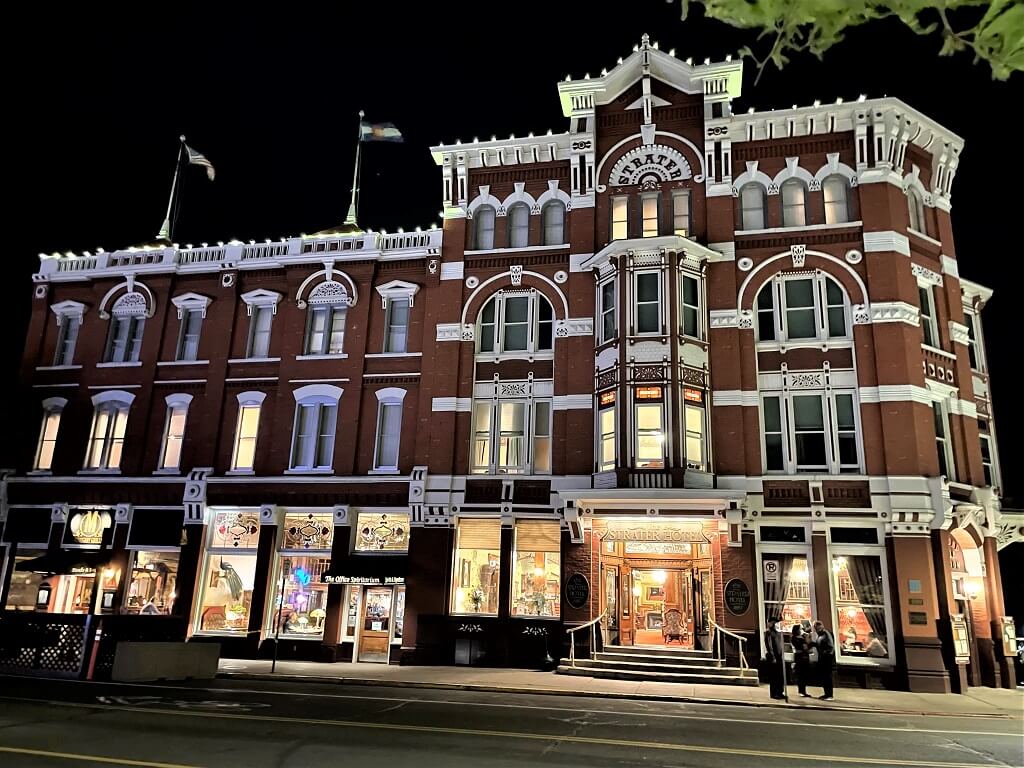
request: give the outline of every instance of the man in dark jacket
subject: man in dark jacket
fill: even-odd
[[[818,669],[823,690],[822,700],[833,700],[833,669],[835,662],[835,644],[831,634],[824,626],[821,621],[816,621],[814,625],[815,637],[813,643],[818,652]]]
[[[773,616],[768,618],[764,638],[766,662],[768,666],[771,699],[785,699],[784,664],[784,646],[782,634],[777,628],[778,618]]]

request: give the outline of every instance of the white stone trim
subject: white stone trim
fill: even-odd
[[[307,299],[303,298],[305,291],[318,278],[323,278],[316,286],[310,290],[310,294],[315,293],[324,283],[338,283],[342,288],[345,295],[343,303],[349,306],[354,306],[358,299],[358,293],[354,280],[344,272],[334,269],[333,260],[328,260],[324,269],[311,274],[301,283],[296,293],[295,299],[299,309],[306,309]],[[342,284],[337,278],[345,282]]]
[[[708,243],[708,248],[719,253],[722,261],[735,261],[736,257],[736,248],[735,241],[727,241],[723,242]]]
[[[827,153],[827,163],[815,173],[814,178],[820,183],[830,176],[837,174],[846,178],[852,188],[856,187],[858,182],[857,174],[855,170],[846,164],[839,161],[839,153]]]
[[[712,407],[727,406],[759,407],[759,392],[756,390],[717,390],[712,392]]]
[[[197,293],[189,292],[173,297],[170,302],[177,308],[177,318],[182,320],[185,310],[200,310],[204,319],[209,305],[213,299]]]
[[[165,398],[165,402],[168,408],[179,406],[185,407],[187,409],[193,400],[193,396],[191,394],[183,393],[174,393],[166,396]]]
[[[949,398],[949,413],[959,415],[968,418],[978,419],[976,403],[958,398]]]
[[[267,395],[267,393],[259,391],[246,391],[236,395],[236,397],[240,406],[254,405],[261,406]]]
[[[432,412],[470,412],[472,407],[472,398],[468,397],[433,397],[431,408]]]
[[[589,393],[584,394],[562,395],[557,395],[552,398],[553,410],[585,410],[593,408],[593,395]]]
[[[940,257],[941,269],[942,273],[954,277],[959,278],[958,263],[956,259],[943,254]]]
[[[709,313],[709,327],[712,329],[717,328],[740,327],[740,311],[734,309],[727,309],[711,310]]]
[[[893,301],[891,302],[873,302],[870,306],[871,323],[879,323],[902,322],[919,328],[920,322],[920,311],[917,306],[901,301]]]
[[[280,293],[264,289],[255,289],[241,294],[240,298],[247,306],[247,314],[251,316],[253,307],[256,306],[268,306],[272,309],[272,314],[276,314],[277,306],[284,296]]]
[[[758,161],[747,161],[745,164],[746,170],[733,180],[733,186],[737,191],[737,195],[741,189],[749,183],[755,183],[761,185],[765,190],[765,194],[771,194],[770,190],[773,184],[773,179],[763,172],[758,170]]]
[[[462,341],[472,341],[475,337],[475,326],[469,324],[457,323],[438,323],[436,327],[436,341],[440,342],[451,341],[459,342]]]
[[[465,263],[463,260],[456,262],[442,262],[440,266],[440,280],[463,280]]]
[[[50,397],[43,400],[41,403],[43,410],[49,412],[60,412],[67,405],[68,401],[66,398],[58,397]]]
[[[327,384],[310,384],[294,390],[292,393],[296,402],[313,399],[337,403],[340,399],[343,393],[343,389],[333,385]]]
[[[864,252],[895,252],[910,257],[909,239],[904,235],[893,230],[875,232],[863,232]]]
[[[786,167],[779,171],[775,176],[772,182],[777,190],[781,190],[781,187],[784,182],[794,178],[801,180],[807,189],[812,191],[812,184],[815,180],[814,176],[799,164],[799,157],[785,157]],[[771,194],[771,187],[768,192]]]
[[[87,309],[86,305],[80,302],[70,300],[66,300],[52,305],[51,304],[50,309],[56,317],[58,326],[60,326],[65,318],[76,318],[81,322]]]
[[[970,343],[968,327],[964,324],[959,323],[951,320],[949,323],[949,329],[951,340],[955,343],[966,345]]]
[[[911,272],[918,280],[919,284],[925,283],[941,287],[944,283],[942,274],[917,263],[911,263]]]
[[[410,307],[414,305],[414,297],[421,287],[417,284],[399,280],[393,280],[376,287],[376,290],[381,297],[382,305],[385,309],[389,300],[408,298]]]
[[[133,402],[136,396],[129,392],[122,390],[115,389],[113,390],[106,390],[98,393],[92,396],[91,400],[94,406],[109,402],[121,402],[130,406]]]
[[[587,272],[590,270],[582,265],[590,260],[594,255],[592,252],[590,253],[569,254],[570,268],[570,273],[576,273]]]
[[[398,403],[402,403],[408,391],[397,387],[388,387],[374,391],[379,402]]]
[[[591,317],[581,317],[579,318],[569,318],[555,322],[555,338],[561,338],[575,336],[594,336],[594,319]]]
[[[907,384],[909,385],[897,385],[863,386],[858,388],[860,403],[902,402],[909,401],[929,405],[937,399],[927,387]]]

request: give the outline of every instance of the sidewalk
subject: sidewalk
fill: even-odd
[[[836,688],[836,701],[829,702],[796,697],[792,688],[790,703],[770,700],[768,686],[750,687],[626,681],[559,675],[549,672],[502,668],[407,666],[359,663],[277,662],[277,673],[271,674],[271,661],[262,660],[221,659],[218,676],[225,679],[329,683],[347,685],[369,685],[531,694],[568,695],[665,701],[845,711],[868,711],[879,713],[1024,718],[1024,693],[1020,690],[973,688],[965,695],[947,695],[847,688]]]

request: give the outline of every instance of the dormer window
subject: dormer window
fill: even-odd
[[[528,353],[553,350],[553,310],[547,299],[535,289],[500,291],[489,299],[481,311],[479,318],[479,353],[496,353],[517,352]]]

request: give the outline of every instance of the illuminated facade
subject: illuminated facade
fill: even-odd
[[[821,620],[835,632],[841,675],[876,674],[895,687],[935,691],[1014,683],[1003,647],[997,546],[1021,537],[1020,522],[1000,515],[998,457],[980,312],[992,291],[960,278],[950,226],[951,189],[963,141],[893,97],[740,115],[741,62],[691,64],[645,41],[608,73],[558,84],[567,132],[431,147],[442,176],[443,229],[399,234],[335,230],[273,242],[180,247],[172,244],[41,260],[23,370],[24,402],[39,418],[39,438],[4,481],[4,598],[8,609],[105,614],[148,611],[179,617],[193,641],[221,641],[224,655],[266,655],[277,636],[284,656],[321,659],[533,665],[567,652],[566,630],[598,617],[604,644],[707,650],[718,626],[747,639],[746,656],[756,665],[764,619]]]

